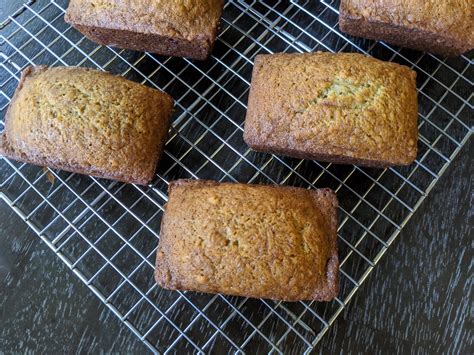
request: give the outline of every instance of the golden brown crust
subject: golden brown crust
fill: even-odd
[[[173,101],[170,96],[162,92],[107,73],[84,68],[72,67],[63,67],[49,68],[44,66],[26,68],[6,114],[4,132],[0,137],[0,154],[19,161],[122,181],[143,184],[148,183],[153,177],[159,157],[163,150],[172,111]]]
[[[474,48],[474,9],[472,0],[415,1],[411,0],[342,0],[340,8],[340,27],[342,31],[352,35],[378,40],[383,40],[393,44],[448,56],[457,56]]]
[[[153,52],[164,55],[188,57],[202,60],[208,57],[215,41],[218,26],[224,2],[223,0],[171,0],[163,1],[135,0],[131,1],[103,0],[71,0],[65,16],[65,21],[69,23],[90,39],[100,44],[130,49]]]
[[[300,158],[315,159],[338,163],[352,163],[367,166],[381,167],[395,165],[406,165],[412,163],[416,157],[417,146],[417,106],[416,73],[407,67],[352,53],[341,53],[337,54],[317,52],[304,54],[290,54],[258,55],[255,60],[245,125],[244,140],[252,148],[259,151],[271,152]]]
[[[337,199],[333,191],[328,189],[312,190],[290,187],[239,184],[208,181],[179,180],[169,184],[169,199],[162,222],[160,242],[157,253],[155,279],[161,287],[176,290],[187,290],[290,301],[307,300],[328,301],[337,296],[338,290],[337,219]]]

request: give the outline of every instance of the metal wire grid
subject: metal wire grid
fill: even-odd
[[[14,162],[3,158],[0,162],[0,195],[68,266],[153,352],[295,352],[310,351],[326,332],[472,133],[472,60],[466,56],[445,61],[432,55],[392,47],[383,43],[349,38],[339,32],[337,24],[337,2],[233,1],[226,3],[219,37],[212,58],[205,63],[97,46],[62,21],[67,1],[36,1],[25,6],[0,25],[0,107],[3,117],[19,79],[20,71],[29,64],[78,65],[103,69],[166,91],[176,99],[176,112],[163,159],[152,184],[147,187],[123,184]],[[182,177],[314,187],[331,187],[337,191],[340,201],[340,226],[338,231],[341,265],[341,293],[335,301],[328,303],[307,302],[289,303],[205,294],[164,291],[153,283],[154,258],[168,181]],[[281,51],[302,52],[315,50],[360,52],[407,65],[417,70],[420,107],[418,159],[411,166],[381,170],[319,163],[251,152],[242,141],[242,130],[253,60],[256,54]]]

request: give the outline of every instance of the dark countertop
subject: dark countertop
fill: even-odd
[[[458,156],[357,293],[347,309],[337,320],[318,346],[318,351],[325,353],[473,353],[473,340],[472,321],[468,317],[472,302],[472,251],[470,247],[474,214],[472,186],[474,145],[472,138]],[[0,202],[0,350],[7,352],[46,352],[50,353],[114,351],[140,353],[147,349],[78,279],[5,203]]]

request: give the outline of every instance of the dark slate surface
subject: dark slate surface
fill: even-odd
[[[471,139],[405,228],[371,275],[362,286],[348,308],[339,318],[320,343],[317,350],[323,353],[460,353],[473,353],[473,326],[469,314],[472,310],[472,248],[473,207],[472,178],[474,172],[471,163],[474,146]],[[89,352],[114,351],[140,353],[146,349],[138,340],[67,268],[6,204],[0,202],[0,350],[7,352]]]
[[[0,199],[0,353],[53,353],[86,352],[95,353],[109,351],[115,352],[142,351],[146,348],[93,294],[8,206]]]
[[[474,353],[473,342],[472,306],[472,242],[474,218],[472,183],[474,170],[471,163],[474,152],[474,146],[472,138],[458,156],[407,225],[358,293],[349,308],[322,341],[319,347],[334,352],[404,353],[431,354],[435,353],[456,354]]]

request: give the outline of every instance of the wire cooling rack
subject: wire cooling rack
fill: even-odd
[[[164,157],[150,186],[144,187],[114,182],[0,159],[0,195],[81,280],[154,352],[217,352],[280,353],[309,351],[315,346],[341,312],[472,133],[472,58],[441,59],[432,55],[393,47],[383,43],[351,38],[338,30],[338,2],[296,1],[234,1],[226,3],[219,36],[212,57],[203,63],[99,46],[87,40],[63,21],[66,0],[30,2],[0,25],[0,118],[4,115],[23,68],[30,64],[75,65],[99,68],[166,91],[176,99],[176,110]],[[331,303],[305,302],[287,303],[217,295],[166,291],[155,285],[153,280],[154,258],[168,182],[177,178],[208,178],[217,180],[292,185],[310,188],[330,187],[336,190],[340,201],[340,226],[338,231],[341,267],[341,289],[339,297]],[[256,54],[282,51],[303,52],[316,50],[360,52],[407,65],[417,70],[419,97],[419,151],[417,161],[407,168],[371,169],[322,163],[251,152],[241,138],[253,60]]]

